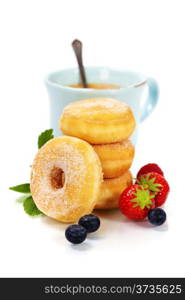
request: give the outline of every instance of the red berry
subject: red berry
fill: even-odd
[[[146,188],[155,195],[154,202],[155,200],[155,207],[158,207],[164,204],[168,196],[170,188],[168,183],[166,179],[162,176],[159,174],[155,172],[150,172],[152,173],[145,174],[139,177],[137,181],[138,183],[139,184],[145,188]]]
[[[154,163],[150,163],[146,165],[141,168],[137,174],[137,179],[142,175],[152,172],[155,172],[163,176],[164,176],[164,174],[160,167],[156,164]]]
[[[146,218],[150,209],[155,207],[154,202],[153,200],[154,196],[153,194],[148,191],[150,190],[145,189],[141,186],[137,184],[135,184],[131,186],[124,190],[120,197],[119,206],[122,213],[128,217],[135,220],[142,220]]]

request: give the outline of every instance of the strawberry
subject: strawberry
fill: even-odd
[[[147,189],[155,195],[154,202],[155,200],[155,207],[158,207],[164,204],[167,198],[169,191],[170,190],[169,185],[165,178],[159,174],[155,172],[152,172],[144,175],[142,175],[137,179],[137,183]]]
[[[135,184],[131,186],[124,190],[120,197],[119,206],[122,213],[128,217],[135,220],[142,220],[146,218],[150,209],[155,207],[154,202],[153,200],[154,196],[150,191],[141,186],[137,184]]]
[[[154,163],[150,163],[146,165],[141,168],[137,174],[137,179],[142,175],[153,172],[155,172],[163,176],[164,176],[164,174],[160,167],[156,164]]]

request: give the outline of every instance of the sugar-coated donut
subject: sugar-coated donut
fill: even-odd
[[[38,152],[33,162],[31,177],[31,193],[38,208],[46,215],[59,221],[66,222],[75,222],[82,216],[91,212],[93,209],[97,201],[102,181],[102,170],[100,161],[92,146],[86,142],[77,138],[66,136],[62,136],[53,139],[47,142]]]
[[[124,140],[124,141],[117,143],[106,144],[98,145],[93,145],[93,147],[100,159],[102,166],[104,178],[113,178],[121,176],[122,174],[130,168],[134,157],[134,147],[132,143],[128,140]]]
[[[71,103],[65,107],[62,115],[59,122],[59,126],[61,130],[64,134],[81,138],[92,144],[102,144],[119,142],[123,140],[128,138],[132,133],[135,127],[135,119],[131,110],[129,106],[126,104],[117,100],[109,98],[99,98],[95,99],[91,99],[83,100]]]
[[[119,198],[121,194],[123,191],[124,190],[131,185],[132,185],[132,176],[130,172],[131,171],[127,171],[119,177],[110,179],[104,179],[104,180],[101,186],[99,198],[98,197],[98,201],[96,204],[95,209],[108,209],[117,208],[119,205]]]

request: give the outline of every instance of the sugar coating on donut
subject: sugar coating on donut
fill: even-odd
[[[75,116],[76,118],[86,116],[93,119],[93,121],[96,116],[96,121],[102,121],[102,118],[97,118],[102,114],[109,116],[111,112],[111,114],[117,114],[124,113],[128,110],[130,109],[128,105],[127,104],[111,98],[98,98],[96,99],[92,99],[82,100],[70,103],[69,105],[64,108],[64,113],[67,114]],[[113,118],[115,118],[113,115]]]
[[[119,158],[118,154],[123,156],[123,158],[125,157],[125,153],[123,151],[131,150],[134,151],[134,147],[131,141],[129,140],[123,140],[123,141],[115,143],[103,144],[98,145],[98,144],[93,145],[93,146],[98,153],[101,157],[103,159],[104,157],[110,159],[111,159],[112,155],[114,155],[114,159],[119,159]],[[108,154],[108,158],[107,156]]]
[[[102,178],[102,173],[100,163],[98,158],[92,147],[86,142],[76,138],[70,137],[60,137],[49,141],[41,148],[36,156],[32,167],[31,182],[31,191],[35,202],[39,209],[49,216],[58,220],[66,222],[70,222],[75,220],[84,213],[91,212],[97,200],[97,197]]]
[[[68,180],[73,182],[73,186],[79,187],[82,181],[83,175],[81,177],[80,174],[83,174],[83,169],[85,168],[84,163],[83,157],[78,153],[78,151],[71,146],[66,144],[63,145],[63,150],[65,154],[62,158],[58,160],[55,152],[51,149],[47,149],[46,153],[43,149],[43,159],[41,169],[43,176],[39,178],[39,184],[38,197],[43,199],[43,205],[47,207],[52,216],[53,211],[57,211],[57,204],[60,204],[61,200],[61,197],[63,197],[63,205],[64,203],[63,210],[59,213],[64,215],[67,213],[66,210],[75,209],[73,208],[77,206],[69,202],[65,193],[67,182],[65,181],[61,189],[57,189],[52,186],[51,177],[51,173],[53,168],[57,168],[63,172]],[[50,203],[51,196],[57,200]],[[34,176],[34,163],[33,165],[32,177]],[[80,202],[76,198],[76,203]],[[38,177],[36,173],[35,176]]]

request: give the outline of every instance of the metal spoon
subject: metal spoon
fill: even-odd
[[[88,88],[88,86],[85,73],[85,69],[83,65],[82,52],[82,42],[76,39],[72,42],[72,46],[75,53],[79,69],[80,73],[80,77],[81,77],[82,84],[84,88]]]

